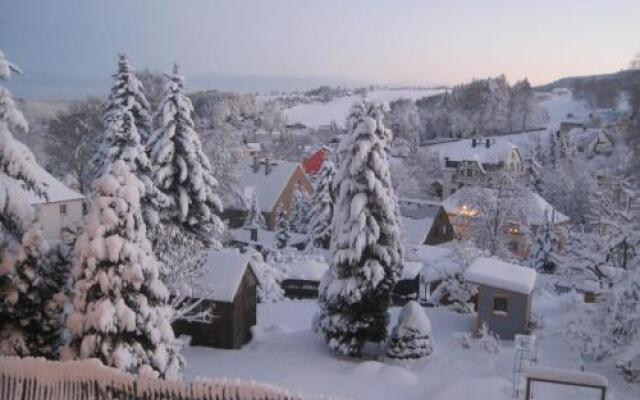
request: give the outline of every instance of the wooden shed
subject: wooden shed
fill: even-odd
[[[285,277],[282,282],[282,286],[285,296],[292,299],[317,298],[319,294],[319,285],[323,276],[329,268],[326,262],[314,260],[305,260],[291,263]]]
[[[423,268],[423,264],[420,262],[405,262],[400,280],[396,284],[392,293],[392,301],[394,305],[403,305],[412,300],[418,300],[420,284],[420,274]]]
[[[225,249],[221,251],[209,251],[206,258],[204,267],[205,271],[198,286],[194,290],[193,298],[202,299],[201,307],[210,309],[214,316],[210,322],[200,322],[176,321],[173,325],[176,336],[183,334],[191,336],[191,345],[231,349],[239,349],[251,339],[251,327],[256,324],[257,278],[251,266],[250,257],[241,253],[236,249]]]
[[[527,334],[529,330],[529,324],[531,308],[531,296],[536,280],[536,271],[530,268],[504,262],[495,258],[479,257],[469,266],[464,275],[466,280],[478,285],[478,295],[476,307],[478,329],[484,322],[490,330],[504,340],[512,340],[516,334]]]

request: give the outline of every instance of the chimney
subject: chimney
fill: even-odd
[[[491,139],[487,138],[485,143],[486,147],[486,148],[490,148],[490,140]]]
[[[475,148],[477,143],[476,138],[473,138],[472,141],[472,148]]]
[[[259,158],[257,154],[256,153],[253,157],[253,167],[254,173],[257,173],[259,170]]]
[[[252,226],[250,229],[250,237],[251,241],[257,242],[258,240],[258,227],[256,226]]]
[[[270,174],[272,169],[272,161],[270,156],[266,156],[268,157],[265,157],[265,176]]]

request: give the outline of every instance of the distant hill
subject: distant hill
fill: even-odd
[[[571,90],[575,99],[583,100],[587,101],[589,105],[595,108],[605,108],[616,109],[620,103],[620,99],[624,98],[626,94],[632,87],[640,85],[640,70],[624,70],[617,73],[586,76],[572,77],[563,78],[553,82],[533,88],[537,91],[550,91],[557,88],[567,88]]]
[[[610,82],[620,86],[621,87],[625,85],[625,83],[632,82],[636,82],[640,80],[640,70],[623,70],[615,73],[594,75],[583,76],[565,77],[549,83],[535,87],[534,90],[539,91],[549,91],[558,88],[572,88],[578,85],[583,84],[586,82]]]

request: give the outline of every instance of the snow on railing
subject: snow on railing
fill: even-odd
[[[302,395],[272,385],[235,380],[219,379],[211,379],[188,383],[184,382],[140,377],[121,372],[115,369],[103,366],[98,360],[59,362],[35,358],[0,357],[0,400],[91,400],[114,399],[149,400],[155,399],[180,400],[295,400],[329,399],[324,397]]]

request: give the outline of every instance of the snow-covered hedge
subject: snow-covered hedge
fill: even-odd
[[[124,373],[112,368],[105,367],[95,359],[79,361],[61,362],[49,361],[42,358],[30,358],[2,357],[0,361],[0,398],[4,400],[61,400],[122,398],[133,399],[157,399],[242,400],[307,400],[324,398],[305,396],[266,384],[220,379],[199,381],[191,383],[140,377]]]

